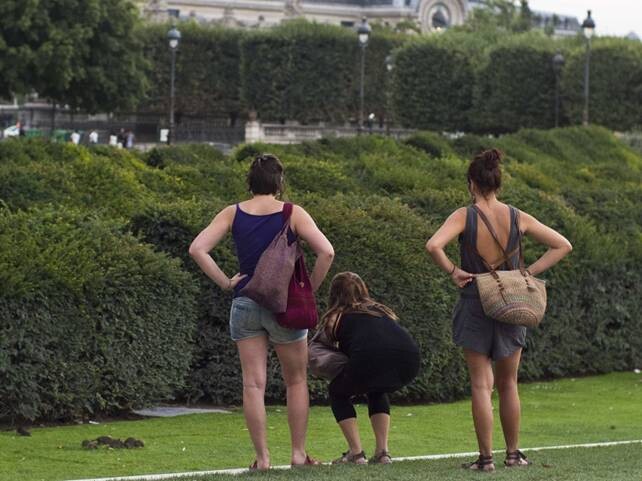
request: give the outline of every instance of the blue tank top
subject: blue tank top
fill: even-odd
[[[232,227],[232,235],[240,267],[239,270],[241,274],[248,274],[235,287],[234,297],[238,297],[240,291],[250,280],[262,254],[282,228],[284,224],[282,212],[264,215],[257,215],[246,213],[236,203],[236,211]],[[288,228],[288,239],[290,243],[296,241],[296,235]]]

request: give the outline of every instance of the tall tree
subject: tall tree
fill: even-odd
[[[513,32],[521,32],[531,30],[533,22],[533,15],[527,0],[520,0],[519,8],[512,0],[483,0],[480,7],[472,10],[464,26],[464,30],[479,32],[484,32],[501,30]]]
[[[137,32],[138,11],[129,0],[1,0],[0,5],[0,95],[5,97],[33,91],[57,103],[66,104],[92,112],[132,108],[142,96],[146,87],[144,71],[145,62]]]

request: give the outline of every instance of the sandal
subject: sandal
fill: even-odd
[[[463,463],[462,468],[481,471],[490,472],[495,471],[495,467],[492,454],[488,456],[484,456],[480,454],[478,458],[474,461],[469,463]]]
[[[335,465],[338,464],[352,464],[363,465],[368,463],[367,458],[364,451],[356,454],[351,454],[350,451],[345,451],[341,457],[336,459],[331,462]]]
[[[367,462],[370,464],[392,464],[392,459],[388,451],[384,450],[379,453],[380,454],[376,454]]]
[[[291,466],[293,468],[298,468],[312,466],[317,466],[321,465],[321,462],[313,458],[306,454],[305,462],[297,464],[292,463]]]
[[[530,465],[533,463],[519,450],[514,451],[506,453],[506,458],[503,464],[507,467],[525,467]]]
[[[266,471],[270,469],[270,466],[266,467],[268,468],[259,469],[258,466],[258,462],[257,460],[253,460],[255,461],[248,467],[249,471]]]

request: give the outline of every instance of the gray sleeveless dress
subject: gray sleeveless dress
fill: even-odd
[[[460,298],[453,312],[453,341],[459,346],[486,355],[495,361],[509,356],[521,347],[525,347],[526,327],[506,324],[487,317],[484,313],[476,284],[473,281],[460,290]],[[470,205],[467,209],[467,216],[465,229],[459,238],[461,258],[461,269],[473,274],[489,272],[476,250],[478,215]],[[511,227],[509,236],[507,252],[513,251],[518,245],[520,233],[517,223],[517,210],[510,205]],[[502,265],[498,270],[509,270],[518,268],[519,257],[516,253],[510,260],[510,265]]]

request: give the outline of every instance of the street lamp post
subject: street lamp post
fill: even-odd
[[[595,30],[595,23],[591,16],[591,10],[588,10],[588,16],[583,22],[581,26],[584,35],[586,39],[586,54],[584,78],[584,98],[583,121],[584,126],[589,124],[589,91],[590,69],[590,59],[591,39]]]
[[[386,106],[387,114],[385,119],[386,123],[386,132],[389,136],[390,130],[390,125],[392,121],[392,103],[391,99],[392,93],[392,73],[394,69],[394,57],[391,55],[387,55],[385,59],[386,75],[387,84],[386,85]]]
[[[172,144],[175,139],[175,125],[174,116],[175,94],[175,73],[176,53],[181,37],[180,31],[173,26],[167,35],[171,54],[170,90],[170,102],[169,123],[168,144]]]
[[[555,128],[559,127],[560,96],[560,78],[562,69],[565,63],[565,59],[563,55],[558,51],[552,58],[553,69],[555,74]]]
[[[360,81],[360,100],[359,123],[359,133],[363,132],[364,116],[364,94],[365,72],[365,54],[371,30],[370,26],[368,25],[366,17],[362,17],[362,21],[357,30],[359,45],[361,50]]]

